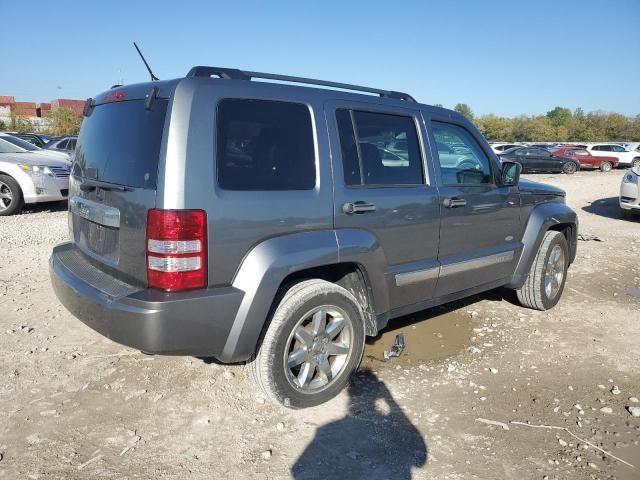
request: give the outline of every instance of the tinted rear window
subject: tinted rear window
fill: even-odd
[[[315,157],[312,124],[309,108],[305,105],[298,103],[264,100],[242,99],[224,99],[219,103],[217,118],[217,176],[220,187],[229,190],[252,190],[256,191],[291,190],[306,190],[313,189],[315,185]]]
[[[77,148],[73,172],[75,176],[135,187],[152,189],[156,189],[158,163],[167,105],[167,101],[157,101],[151,110],[145,110],[144,100],[131,100],[96,106],[90,116],[84,119],[77,143]]]

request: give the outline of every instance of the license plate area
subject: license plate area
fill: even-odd
[[[96,223],[74,214],[74,239],[75,243],[97,255],[106,262],[114,265],[118,263],[119,229],[103,225]]]

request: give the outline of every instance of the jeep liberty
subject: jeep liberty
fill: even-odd
[[[54,292],[66,308],[87,325],[116,342],[150,353],[214,357],[222,362],[247,362],[257,384],[271,400],[295,409],[321,404],[341,391],[361,361],[366,336],[374,336],[394,318],[498,287],[514,288],[521,304],[541,311],[553,307],[562,295],[568,267],[576,257],[577,216],[565,203],[565,192],[551,186],[520,179],[520,164],[500,162],[478,130],[464,116],[447,109],[423,105],[404,93],[302,78],[213,67],[195,67],[183,78],[115,87],[87,101],[69,186],[69,242],[55,247],[49,263]]]

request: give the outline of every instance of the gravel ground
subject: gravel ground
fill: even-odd
[[[511,291],[497,290],[392,322],[385,334],[368,342],[361,370],[347,391],[323,406],[295,412],[272,405],[255,392],[242,365],[226,366],[198,358],[147,356],[101,337],[63,310],[49,286],[47,260],[52,247],[67,237],[66,206],[31,207],[19,216],[0,219],[0,479],[163,478],[292,478],[577,479],[640,478],[640,418],[630,415],[640,396],[640,222],[620,218],[616,198],[622,171],[580,172],[574,175],[539,175],[530,177],[557,185],[568,191],[568,203],[580,214],[580,233],[598,236],[601,241],[581,241],[561,304],[547,313],[518,308]],[[399,330],[405,333],[408,347],[400,358],[384,361],[382,354]]]

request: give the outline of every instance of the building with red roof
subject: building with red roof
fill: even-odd
[[[58,108],[67,108],[79,114],[82,114],[85,102],[83,100],[65,99],[55,99],[51,101],[51,109],[54,110]]]
[[[50,120],[46,118],[51,111],[60,108],[67,108],[79,114],[82,114],[85,102],[83,100],[67,99],[55,99],[50,102],[37,103],[31,102],[16,101],[14,96],[0,95],[0,122],[4,123],[7,129],[15,128],[16,119],[27,120],[36,130],[47,129]]]

